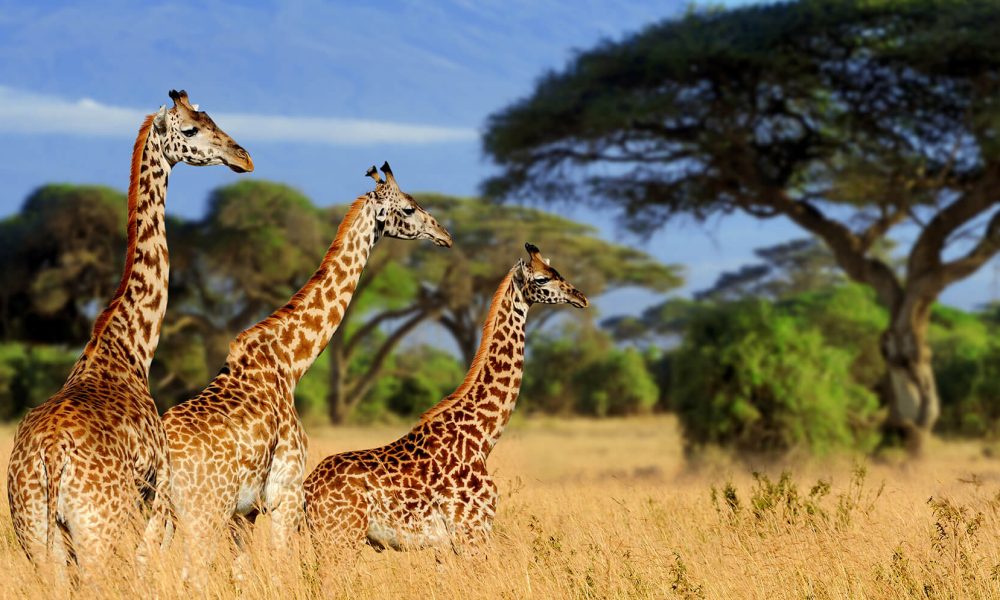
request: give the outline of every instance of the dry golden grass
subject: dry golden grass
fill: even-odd
[[[715,459],[690,468],[683,460],[675,420],[666,417],[619,421],[531,421],[509,429],[490,462],[503,492],[493,538],[485,557],[445,555],[438,565],[433,551],[377,553],[369,549],[336,565],[299,564],[267,551],[266,519],[259,521],[251,567],[242,583],[233,583],[229,567],[222,565],[204,592],[208,597],[293,598],[579,598],[953,598],[1000,597],[1000,461],[983,456],[981,444],[936,443],[926,460],[915,465],[865,464],[867,475],[861,476],[849,457],[787,466],[792,478],[781,483],[781,467],[760,467],[769,478],[753,479],[750,466]],[[144,581],[122,577],[99,590],[84,590],[79,596],[187,598],[197,595],[179,577],[184,553],[175,546]],[[1,511],[0,598],[51,596],[51,589],[37,579],[13,539],[6,504]],[[312,432],[311,466],[327,453],[382,444],[403,432],[405,427],[326,429]],[[5,430],[0,455],[6,462],[11,431]]]

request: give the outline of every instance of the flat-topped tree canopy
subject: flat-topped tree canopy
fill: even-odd
[[[1000,5],[986,1],[909,0],[870,2],[804,0],[793,3],[697,12],[655,24],[634,35],[582,52],[562,70],[544,75],[531,95],[490,117],[483,147],[502,169],[483,186],[491,196],[573,200],[614,207],[632,229],[650,232],[680,214],[702,219],[739,210],[760,218],[784,216],[824,240],[849,277],[872,286],[893,314],[893,323],[882,339],[889,370],[893,421],[927,431],[937,416],[937,400],[924,336],[931,303],[948,285],[970,275],[1000,250],[1000,99]],[[920,228],[901,278],[870,250],[904,221]]]

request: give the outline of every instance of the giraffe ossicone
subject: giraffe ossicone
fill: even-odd
[[[457,390],[424,413],[407,435],[382,447],[338,454],[325,458],[305,481],[307,523],[318,553],[324,555],[337,548],[355,548],[366,542],[379,550],[388,547],[399,550],[431,546],[459,546],[484,540],[490,533],[498,499],[497,488],[487,470],[486,461],[514,410],[521,382],[524,356],[524,328],[529,307],[535,303],[567,303],[583,309],[589,304],[586,296],[566,281],[531,244],[526,244],[529,260],[518,260],[498,286],[484,324],[480,346],[465,378]]]
[[[451,234],[409,195],[400,190],[387,163],[383,167],[384,181],[373,168],[365,174],[376,180],[375,189],[353,201],[318,269],[289,302],[255,325],[240,333],[231,343],[225,366],[207,387],[195,397],[168,410],[163,416],[173,473],[171,489],[183,535],[200,557],[192,563],[206,567],[211,561],[216,543],[234,519],[251,524],[261,508],[271,515],[272,536],[280,552],[289,548],[292,534],[298,530],[303,512],[303,482],[305,475],[306,437],[295,409],[293,393],[297,383],[339,328],[373,246],[380,238],[427,239],[440,246],[451,246]]]
[[[167,302],[168,260],[164,210],[169,173],[178,162],[199,166],[224,165],[242,173],[254,170],[250,155],[215,124],[208,115],[191,107],[186,92],[169,92],[175,104],[145,117],[133,148],[128,195],[128,243],[122,280],[109,304],[96,319],[91,337],[60,391],[26,415],[16,432],[8,469],[8,496],[15,535],[32,562],[53,566],[64,580],[67,566],[75,560],[86,577],[97,575],[114,552],[129,557],[136,549],[125,547],[141,535],[148,540],[152,522],[168,518],[170,509],[166,491],[170,475],[165,434],[154,403],[148,391],[148,369],[156,348]],[[153,519],[144,517],[137,507],[151,502]]]

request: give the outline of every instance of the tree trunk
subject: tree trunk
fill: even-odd
[[[890,432],[897,432],[902,438],[909,453],[915,456],[922,454],[924,444],[940,414],[940,402],[931,360],[931,351],[927,338],[930,315],[928,310],[913,311],[908,315],[904,311],[894,314],[889,328],[881,336],[881,352],[887,368],[885,388],[890,412],[887,427]]]
[[[345,423],[351,411],[352,407],[348,397],[347,374],[348,362],[343,355],[340,344],[332,344],[328,347],[329,357],[329,385],[327,397],[327,406],[329,419],[332,424],[337,425]]]

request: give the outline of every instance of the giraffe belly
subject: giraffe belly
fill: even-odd
[[[444,515],[439,510],[433,510],[425,517],[405,517],[401,519],[393,519],[387,515],[370,515],[367,539],[375,548],[388,547],[397,550],[414,549],[445,544],[449,542],[450,538],[449,530],[446,524]]]
[[[251,483],[244,483],[238,492],[236,508],[236,514],[245,515],[260,506],[261,493],[263,486],[263,481]]]

